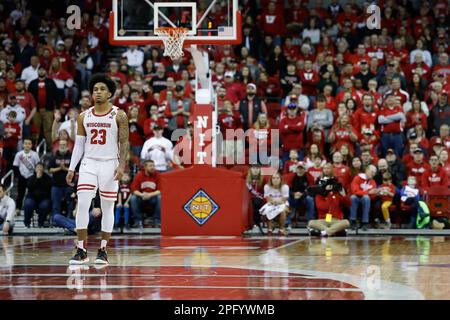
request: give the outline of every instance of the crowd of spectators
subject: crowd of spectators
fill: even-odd
[[[219,109],[218,119],[221,130],[244,128],[270,153],[271,129],[279,129],[280,141],[278,162],[280,174],[270,177],[268,188],[255,179],[257,169],[250,170],[254,203],[260,208],[277,198],[291,210],[305,206],[307,221],[318,219],[320,226],[326,212],[336,211],[336,218],[341,219],[343,211],[353,228],[361,210],[363,228],[367,227],[375,208],[381,208],[386,225],[390,226],[389,206],[419,206],[410,198],[422,197],[425,189],[434,186],[448,187],[450,182],[450,107],[448,97],[450,90],[450,68],[448,38],[448,2],[444,0],[417,1],[403,0],[378,1],[381,11],[381,29],[367,29],[366,2],[332,0],[325,4],[321,1],[243,0],[239,2],[243,15],[243,44],[205,47],[210,56],[210,66]],[[173,61],[163,56],[160,46],[129,46],[115,59],[108,41],[110,0],[96,1],[76,1],[82,12],[81,29],[69,30],[66,25],[68,1],[51,1],[52,6],[41,6],[38,1],[8,0],[0,3],[0,177],[14,168],[18,182],[16,208],[25,210],[25,224],[30,225],[30,211],[39,212],[38,226],[42,226],[46,217],[65,213],[71,219],[76,200],[72,189],[63,182],[76,132],[76,116],[91,106],[88,83],[93,72],[106,72],[119,86],[111,102],[128,112],[130,124],[130,165],[129,180],[122,181],[123,191],[115,219],[124,214],[124,223],[139,226],[143,219],[141,211],[151,205],[155,224],[159,225],[159,207],[158,174],[187,166],[174,156],[174,141],[169,140],[174,129],[187,129],[181,140],[188,141],[192,131],[190,116],[194,102],[195,67],[189,53]],[[245,158],[246,163],[266,160],[251,143],[224,138],[220,156]],[[329,195],[308,195],[306,189],[329,177],[335,177],[344,188]],[[45,168],[34,148],[43,138],[52,157]],[[291,223],[292,215],[284,206],[281,228]],[[289,197],[283,187],[285,177],[289,178]]]

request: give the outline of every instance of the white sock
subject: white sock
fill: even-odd
[[[390,219],[388,219],[387,218],[386,223],[390,224],[388,223],[391,223]]]
[[[322,230],[321,232],[321,236],[322,234],[323,236],[327,234],[326,230]]]
[[[84,249],[82,250],[86,249],[84,247],[84,241],[77,241],[78,245],[77,244],[78,248]]]
[[[100,248],[106,248],[107,244],[107,240],[101,240],[101,244]]]

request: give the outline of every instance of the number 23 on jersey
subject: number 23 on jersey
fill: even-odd
[[[96,144],[103,145],[106,143],[106,130],[104,129],[91,129],[92,136],[91,139],[90,143],[92,144]]]

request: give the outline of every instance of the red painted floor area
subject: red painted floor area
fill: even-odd
[[[16,266],[0,269],[0,300],[17,299],[128,299],[184,299],[207,300],[226,299],[230,300],[249,299],[288,299],[292,300],[303,299],[364,299],[362,292],[354,286],[338,281],[290,273],[269,272],[257,270],[249,270],[237,268],[200,268],[167,266],[153,267],[109,266],[99,270],[91,266],[84,270],[79,267],[53,266]]]

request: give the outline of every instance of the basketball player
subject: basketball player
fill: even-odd
[[[76,218],[77,250],[69,264],[83,264],[89,262],[86,247],[89,217],[89,207],[98,187],[101,199],[102,221],[101,242],[95,262],[99,264],[108,264],[106,246],[113,230],[114,220],[114,203],[117,198],[118,182],[124,173],[129,146],[128,135],[129,137],[128,120],[124,111],[113,105],[109,101],[116,89],[115,84],[110,78],[103,74],[95,74],[88,85],[94,101],[94,106],[83,112],[78,117],[78,130],[70,165],[66,180],[69,185],[73,185],[74,170],[81,159],[77,189],[78,203]]]

